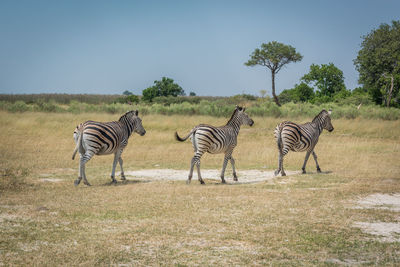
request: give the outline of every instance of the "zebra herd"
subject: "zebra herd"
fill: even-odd
[[[75,181],[76,187],[83,180],[85,185],[90,185],[86,178],[85,169],[85,164],[95,155],[105,155],[114,153],[114,160],[111,175],[112,183],[116,183],[115,172],[117,162],[119,162],[121,169],[121,179],[125,180],[121,155],[128,142],[130,135],[134,132],[142,136],[147,132],[142,125],[142,121],[137,111],[130,111],[121,116],[119,121],[104,122],[87,121],[78,125],[74,132],[74,138],[76,146],[71,159],[74,159],[78,151],[80,156],[79,167],[79,177]],[[243,107],[236,106],[235,110],[226,125],[218,127],[205,124],[201,124],[194,127],[184,138],[180,137],[176,131],[175,136],[176,140],[182,142],[190,138],[194,151],[194,155],[191,161],[190,169],[187,182],[189,184],[193,175],[194,164],[196,165],[199,183],[204,184],[200,170],[200,161],[203,154],[207,152],[213,154],[224,153],[224,160],[220,177],[223,184],[226,183],[224,176],[227,163],[229,160],[232,166],[234,181],[238,181],[235,169],[235,161],[232,156],[233,151],[237,144],[237,137],[239,133],[241,125],[247,125],[251,126],[255,123],[248,115]],[[288,121],[284,121],[277,126],[274,131],[279,153],[278,168],[275,172],[275,176],[281,173],[282,177],[286,175],[283,168],[283,157],[290,151],[301,152],[306,151],[306,155],[302,168],[303,173],[306,173],[305,168],[311,152],[316,163],[317,171],[321,172],[314,149],[323,130],[333,131],[330,115],[331,111],[322,110],[312,121],[304,124],[298,124]]]

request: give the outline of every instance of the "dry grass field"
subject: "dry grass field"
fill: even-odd
[[[317,174],[312,156],[307,165],[308,174],[280,177],[254,184],[234,184],[229,164],[226,173],[227,185],[205,176],[206,186],[199,185],[196,173],[190,186],[183,181],[159,180],[145,181],[128,177],[128,181],[110,185],[112,156],[95,157],[87,164],[86,173],[92,187],[72,185],[78,174],[78,161],[71,160],[74,144],[72,136],[75,125],[86,120],[110,121],[119,119],[119,115],[101,114],[80,114],[14,113],[0,112],[0,168],[1,172],[0,193],[0,265],[54,266],[59,265],[110,266],[185,265],[237,265],[241,266],[264,265],[306,266],[313,265],[400,265],[400,210],[395,203],[366,208],[356,204],[360,199],[373,195],[400,196],[400,121],[385,121],[358,119],[352,120],[332,120],[335,130],[331,133],[324,131],[316,148],[323,174]],[[190,142],[180,143],[174,140],[175,129],[183,136],[196,124],[203,123],[222,125],[228,118],[147,115],[141,118],[148,133],[144,136],[133,135],[127,148],[123,154],[125,170],[160,169],[188,170],[193,151]],[[247,170],[274,170],[277,166],[277,151],[272,132],[277,123],[288,118],[279,119],[254,117],[255,125],[242,127],[234,154],[239,176]],[[305,153],[289,153],[284,163],[287,170],[300,171]],[[393,228],[388,237],[366,232],[361,223],[379,223]],[[203,156],[202,169],[221,169],[223,155],[208,155]],[[295,120],[304,123],[311,119]]]

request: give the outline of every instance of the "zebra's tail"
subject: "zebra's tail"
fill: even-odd
[[[78,134],[78,140],[77,140],[75,148],[72,155],[72,159],[73,161],[75,157],[77,152],[82,145],[82,134],[83,136],[82,132],[77,129],[74,133]]]
[[[193,130],[186,136],[187,137],[182,138],[179,136],[177,132],[175,132],[175,137],[177,141],[183,142],[187,140],[190,136],[192,134]]]

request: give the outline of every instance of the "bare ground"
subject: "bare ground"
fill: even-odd
[[[375,239],[382,242],[400,242],[400,215],[395,222],[355,222],[352,227],[360,228],[362,232],[375,236],[374,240]],[[360,209],[381,209],[386,210],[397,213],[400,212],[400,193],[394,194],[373,194],[366,197],[359,199],[356,203],[358,204],[353,208]]]
[[[145,181],[164,180],[187,180],[189,171],[189,170],[160,169],[147,169],[145,170],[129,171],[125,172],[125,176],[129,179],[129,178],[140,179]],[[274,171],[266,170],[267,171],[253,170],[247,170],[243,171],[237,171],[238,178],[238,182],[234,182],[231,174],[227,170],[225,178],[228,183],[232,183],[247,184],[263,182],[271,180],[275,177],[274,175]],[[200,171],[203,179],[220,180],[220,170],[212,169],[205,169]],[[295,175],[301,173],[298,171],[286,171],[288,175]],[[197,172],[198,171],[194,170],[192,181],[197,181]]]

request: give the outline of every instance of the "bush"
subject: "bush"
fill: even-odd
[[[285,89],[280,93],[278,97],[281,104],[285,104],[291,102],[296,102],[296,97],[293,89]]]
[[[283,90],[279,96],[280,103],[282,104],[292,102],[304,102],[309,101],[314,98],[315,94],[313,88],[307,85],[307,84],[303,82],[299,84],[296,84],[294,88],[292,89],[287,89]]]
[[[50,100],[52,101],[46,102],[46,101],[42,99],[38,99],[34,105],[34,111],[49,112],[59,112],[63,111],[63,109],[56,105],[54,101]]]
[[[139,100],[140,102],[139,96],[131,94],[129,95],[127,95],[117,98],[114,103],[119,103],[123,104],[126,103],[131,104],[135,104],[139,103]]]
[[[279,117],[282,115],[281,108],[278,107],[275,103],[271,102],[266,102],[259,105],[250,107],[247,109],[248,113],[252,114],[254,116],[273,117]]]
[[[331,102],[332,100],[332,98],[328,96],[319,94],[318,95],[314,97],[314,98],[310,100],[310,103],[319,105],[325,103]]]
[[[25,112],[29,110],[29,108],[27,104],[25,102],[21,101],[16,101],[15,103],[8,105],[7,110],[11,112]]]
[[[351,105],[358,106],[359,104],[366,105],[374,105],[374,103],[371,97],[371,96],[366,93],[360,94],[362,93],[353,93],[353,94],[343,99],[339,102],[339,104],[344,105]]]

